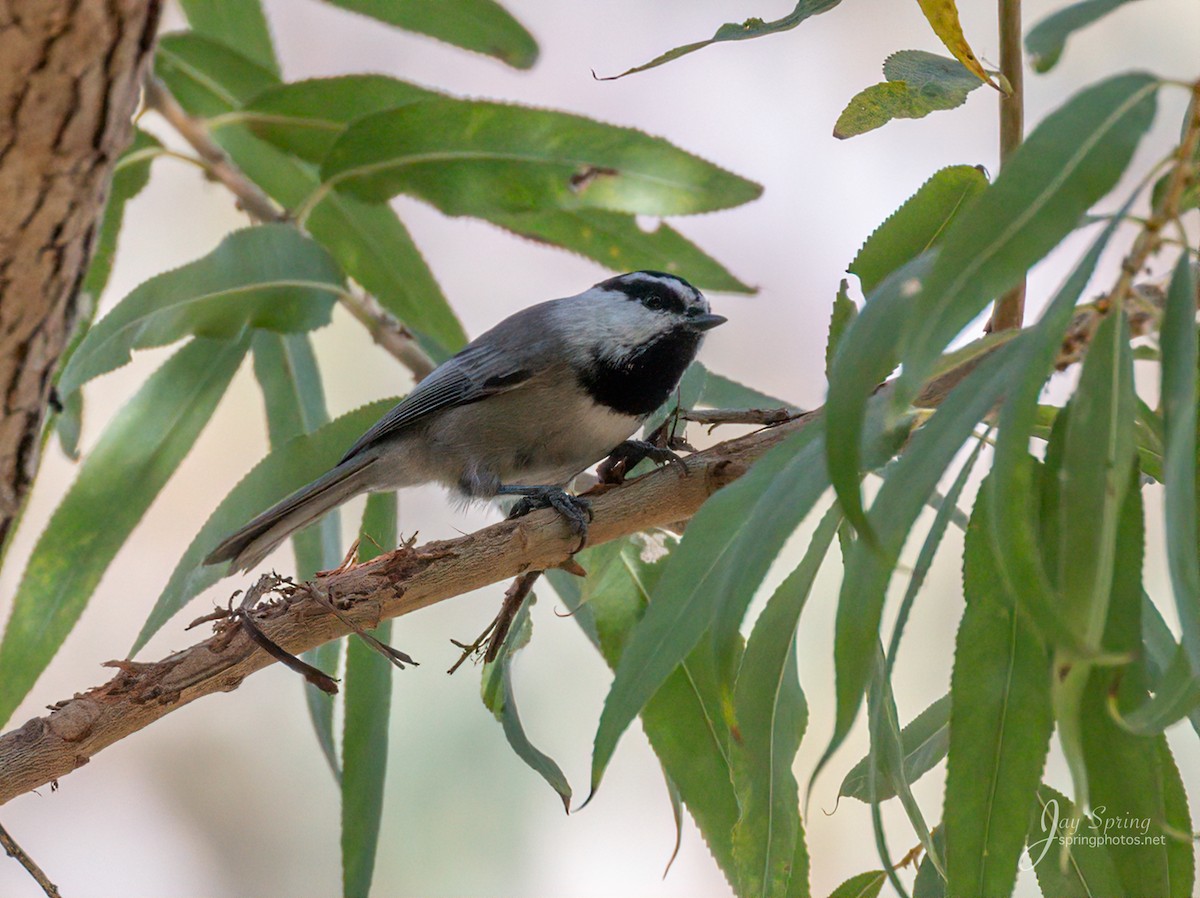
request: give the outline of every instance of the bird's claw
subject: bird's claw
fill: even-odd
[[[687,473],[686,465],[680,456],[673,450],[645,440],[626,440],[617,446],[598,468],[600,483],[624,483],[625,475],[644,459],[648,459],[657,464],[668,464],[677,465],[682,475]]]
[[[574,534],[579,537],[579,543],[574,552],[580,551],[587,543],[588,525],[593,518],[590,500],[570,494],[558,487],[545,487],[525,495],[515,504],[508,515],[509,519],[519,518],[533,511],[548,508],[552,508],[564,518]]]

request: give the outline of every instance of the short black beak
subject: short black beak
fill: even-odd
[[[706,313],[694,316],[688,318],[687,322],[689,326],[697,330],[704,331],[711,329],[724,323],[728,320],[724,317],[719,315]]]

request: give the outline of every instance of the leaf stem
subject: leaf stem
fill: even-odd
[[[1023,61],[1021,43],[1021,0],[999,0],[1000,71],[1012,91],[1007,95],[1001,94],[999,102],[1000,162],[1002,168],[1023,140],[1024,120]],[[1001,297],[996,303],[989,327],[990,332],[1020,328],[1023,322],[1026,284],[1023,278],[1020,283]]]

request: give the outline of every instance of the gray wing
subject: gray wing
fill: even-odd
[[[372,445],[395,435],[414,423],[436,412],[473,403],[492,395],[509,390],[536,374],[509,352],[500,351],[492,346],[472,344],[443,364],[418,384],[408,396],[385,415],[362,436],[340,460],[344,462]]]

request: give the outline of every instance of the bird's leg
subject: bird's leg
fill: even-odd
[[[679,466],[682,473],[687,474],[686,466],[678,454],[671,449],[656,444],[646,440],[626,440],[613,449],[607,458],[602,462],[597,471],[601,483],[624,483],[625,475],[644,459],[649,459],[657,464],[671,463]]]
[[[514,506],[508,515],[510,519],[523,516],[532,511],[545,508],[553,508],[563,517],[580,540],[576,552],[583,548],[587,540],[588,524],[592,517],[590,502],[586,499],[569,494],[559,486],[537,486],[503,485],[496,491],[500,495],[516,495],[522,497]]]

